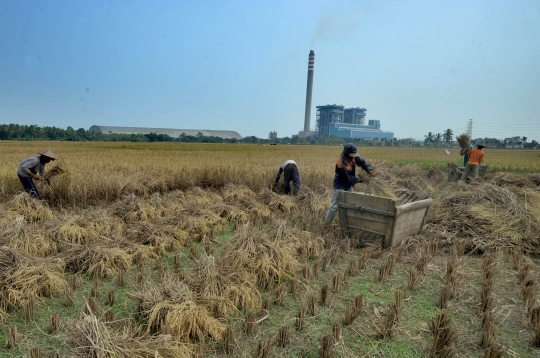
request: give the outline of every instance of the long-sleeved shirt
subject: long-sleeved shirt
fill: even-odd
[[[484,157],[484,153],[481,149],[475,148],[473,148],[469,153],[469,159],[467,163],[467,164],[479,166],[481,162],[482,162]]]
[[[18,167],[17,174],[22,177],[26,178],[30,177],[29,173],[37,174],[38,172],[43,177],[45,170],[45,163],[41,163],[39,155],[34,157],[30,157],[23,160]]]
[[[368,172],[372,170],[372,168],[363,158],[359,157],[353,157],[345,163],[343,157],[340,157],[336,164],[335,171],[335,175],[333,185],[334,189],[339,189],[348,190],[352,187],[357,183],[357,179],[355,173],[355,169],[356,165],[360,166],[364,170]]]

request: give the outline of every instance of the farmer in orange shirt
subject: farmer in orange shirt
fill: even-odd
[[[479,174],[479,168],[484,158],[484,152],[481,150],[486,146],[482,144],[478,144],[475,148],[471,149],[469,153],[469,158],[466,166],[461,177],[461,182],[466,182],[470,174],[472,179],[477,178]]]

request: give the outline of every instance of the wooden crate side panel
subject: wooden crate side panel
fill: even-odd
[[[375,196],[358,193],[350,192],[344,192],[344,202],[350,204],[359,205],[381,210],[391,211],[392,207],[392,202],[396,201],[393,199]]]
[[[349,226],[364,228],[370,231],[379,233],[384,236],[389,220],[385,216],[374,214],[364,213],[360,214],[359,212],[354,210],[348,209],[347,212],[347,222]]]
[[[387,248],[392,246],[393,238],[395,230],[397,215],[396,200],[392,200],[390,203],[389,207],[389,211],[390,211],[395,214],[394,215],[393,217],[389,217],[388,220],[386,227],[384,242],[384,246]]]
[[[422,226],[424,218],[429,207],[425,207],[416,210],[398,214],[395,221],[395,225],[391,246],[396,246],[401,245],[402,241],[406,239],[409,235],[413,234],[417,234],[420,230]]]
[[[347,218],[347,209],[341,208],[338,206],[338,211],[340,223],[342,228],[347,236],[350,236],[349,225]],[[346,195],[345,197],[346,191],[342,191],[338,193],[338,197],[337,201],[339,205],[340,202],[345,202]]]

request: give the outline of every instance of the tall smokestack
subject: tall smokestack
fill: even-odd
[[[306,136],[310,130],[311,105],[312,101],[312,89],[313,85],[314,65],[315,55],[312,49],[309,54],[308,70],[307,85],[306,98],[305,117],[304,130]]]

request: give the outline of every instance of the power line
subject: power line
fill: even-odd
[[[524,124],[520,123],[512,124],[490,123],[481,123],[475,122],[473,126],[474,127],[478,127],[478,126],[483,127],[487,127],[508,128],[523,127],[528,128],[540,128],[540,124]]]

